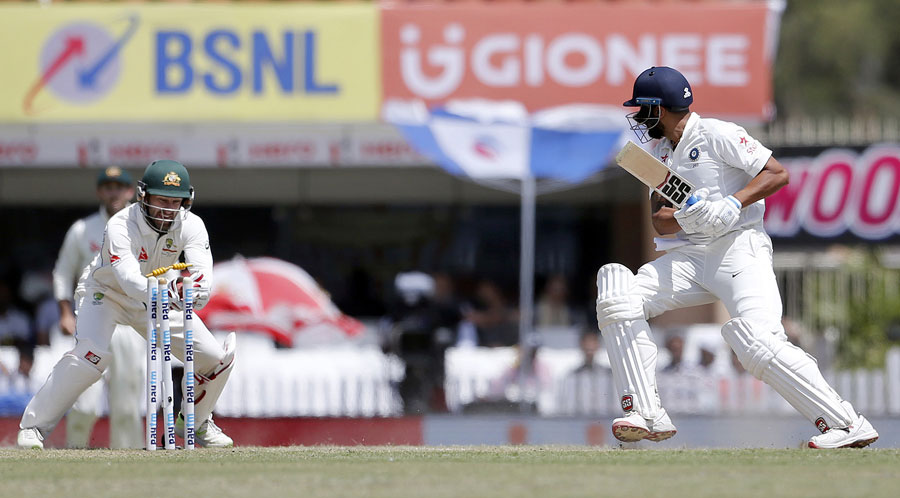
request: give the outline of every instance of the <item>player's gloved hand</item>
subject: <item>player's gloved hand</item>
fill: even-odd
[[[707,188],[702,188],[695,191],[693,195],[698,200],[688,207],[687,203],[674,213],[676,220],[686,233],[691,234],[701,232],[700,228],[711,221],[710,214],[710,207],[712,203],[707,200],[709,193]]]
[[[171,309],[180,310],[183,308],[182,285],[180,279],[173,279],[167,284],[167,288],[169,301],[169,305]]]
[[[730,231],[736,225],[741,213],[742,203],[731,195],[717,201],[710,203],[709,213],[710,217],[710,223],[700,228],[702,233],[715,237],[719,237]]]

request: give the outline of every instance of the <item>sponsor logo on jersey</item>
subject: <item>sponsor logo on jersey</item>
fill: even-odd
[[[624,395],[621,399],[621,404],[623,411],[628,412],[633,411],[633,397],[630,395]]]
[[[180,186],[181,178],[173,171],[171,171],[163,177],[163,184],[169,186],[176,186],[176,187]]]
[[[120,259],[120,257],[116,255],[112,254],[111,250],[110,252],[109,250],[109,259],[111,264],[114,263],[118,262]]]
[[[104,297],[104,294],[101,292],[95,292],[92,296],[93,300],[92,304],[95,305],[101,305]]]
[[[827,424],[823,417],[820,417],[816,419],[815,424],[818,429],[823,433],[827,432],[830,428]]]
[[[88,351],[85,355],[84,357],[90,362],[95,365],[99,364],[100,360],[101,362],[101,357],[91,351]]]
[[[141,247],[141,250],[138,259],[139,262],[144,262],[148,261],[148,256],[146,251],[144,247]]]
[[[669,156],[667,152],[665,155],[661,156],[661,161],[666,162]]]

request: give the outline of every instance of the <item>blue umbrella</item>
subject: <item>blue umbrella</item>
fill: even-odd
[[[527,345],[533,322],[533,279],[535,224],[535,199],[539,193],[577,185],[608,166],[614,153],[623,141],[627,125],[622,109],[607,106],[580,104],[557,107],[529,114],[523,105],[517,102],[474,99],[450,101],[443,106],[429,109],[422,101],[389,100],[385,103],[382,114],[385,121],[394,125],[414,149],[450,173],[498,188],[519,192],[521,197],[520,326],[520,345]]]

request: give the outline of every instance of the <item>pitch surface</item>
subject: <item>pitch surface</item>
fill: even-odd
[[[615,496],[666,497],[807,497],[894,497],[900,487],[900,450],[853,450],[819,451],[800,449],[710,450],[639,450],[554,446],[477,447],[296,447],[156,452],[137,450],[64,450],[28,451],[0,448],[0,480],[3,496],[235,496],[257,498],[268,496],[336,497],[343,496],[390,497],[474,497],[487,496],[544,497]]]

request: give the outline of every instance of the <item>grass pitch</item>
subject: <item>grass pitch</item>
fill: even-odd
[[[539,497],[616,496],[639,497],[896,497],[900,488],[900,450],[850,450],[818,451],[797,449],[707,450],[631,450],[554,446],[476,447],[296,447],[156,452],[137,450],[59,450],[31,451],[0,448],[0,496],[23,496],[168,496],[207,497],[234,496],[257,498],[270,496],[335,497],[477,497],[486,496]]]

